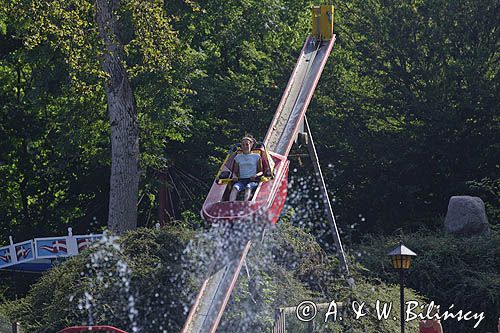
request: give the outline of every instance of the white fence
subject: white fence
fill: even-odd
[[[49,259],[53,259],[63,257],[69,257],[79,254],[93,242],[102,237],[102,234],[78,235],[72,235],[72,229],[68,227],[68,235],[61,237],[54,237],[36,238],[32,240],[14,243],[12,237],[9,237],[10,245],[6,246],[0,248],[0,269],[2,269],[20,264],[34,262]]]

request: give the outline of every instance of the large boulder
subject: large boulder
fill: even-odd
[[[473,235],[488,234],[490,230],[485,210],[484,202],[478,197],[466,196],[452,196],[449,201],[448,209],[444,224],[445,232],[458,235]]]

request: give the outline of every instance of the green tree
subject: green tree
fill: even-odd
[[[86,90],[81,91],[69,83],[68,67],[60,53],[46,45],[33,49],[23,43],[23,31],[25,24],[9,2],[1,8],[5,11],[5,34],[0,35],[0,74],[1,80],[0,95],[1,105],[0,150],[1,214],[1,228],[4,240],[10,234],[25,237],[65,232],[65,225],[76,220],[81,221],[76,230],[84,231],[89,226],[93,216],[99,216],[101,204],[108,200],[100,196],[106,186],[105,156],[107,147],[105,117],[99,95],[103,90],[92,93]],[[93,179],[94,185],[89,185],[89,179]],[[89,212],[86,218],[84,211]]]
[[[104,45],[104,51],[101,57],[101,64],[108,77],[105,84],[105,88],[110,119],[112,160],[111,165],[110,194],[108,222],[108,228],[120,234],[127,230],[134,230],[137,226],[137,204],[139,180],[139,130],[136,103],[126,70],[122,61],[124,57],[123,46],[119,40],[120,29],[118,12],[120,8],[120,1],[104,1],[96,0],[95,4],[96,10],[96,19],[100,37]]]
[[[202,59],[196,68],[201,74],[192,80],[191,89],[196,93],[189,96],[186,101],[193,111],[193,131],[197,133],[191,137],[182,145],[173,142],[172,157],[182,166],[207,182],[211,181],[229,146],[236,141],[246,132],[252,132],[257,139],[263,139],[304,41],[309,33],[310,25],[309,8],[312,1],[253,1],[232,1],[208,0],[194,5],[190,2],[167,2],[167,11],[173,13],[173,27],[181,32],[178,37],[189,44],[191,48],[198,51]],[[201,172],[198,170],[207,170],[207,163],[209,172]]]
[[[1,177],[7,191],[3,212],[6,218],[2,220],[30,231],[33,236],[64,229],[60,222],[75,224],[86,221],[81,229],[86,229],[96,217],[98,225],[107,220],[106,194],[109,190],[110,142],[104,90],[107,74],[100,69],[101,44],[95,19],[94,3],[90,1],[61,3],[56,1],[8,1],[2,3],[2,24],[6,26],[2,39],[2,97],[9,100],[3,104],[3,144],[2,169],[8,177]],[[127,71],[136,100],[139,129],[144,138],[141,150],[141,183],[140,196],[150,200],[141,200],[141,209],[149,201],[155,200],[148,194],[155,179],[148,169],[161,165],[167,139],[182,140],[189,125],[189,110],[183,106],[183,100],[190,92],[186,88],[190,75],[188,71],[192,57],[188,49],[181,45],[169,25],[169,19],[159,1],[140,4],[135,1],[123,1],[118,12],[120,31],[119,40],[124,46],[123,64]],[[6,233],[12,232],[12,226],[5,224]],[[44,164],[55,164],[55,168],[43,168]],[[73,212],[64,216],[64,209]],[[34,229],[29,226],[38,225],[40,229]],[[41,185],[36,175],[41,175]],[[45,150],[55,152],[48,155]]]
[[[318,133],[333,133],[319,136],[319,143],[327,146],[328,150],[320,149],[324,161],[333,165],[327,175],[338,199],[337,203],[344,223],[361,223],[358,213],[366,217],[365,230],[391,231],[400,226],[413,223],[433,223],[436,217],[445,213],[450,195],[467,193],[467,182],[488,177],[495,180],[498,172],[494,156],[498,156],[498,117],[495,111],[498,105],[498,36],[496,13],[499,7],[499,1],[372,1],[345,1],[337,6],[336,30],[338,41],[334,49],[332,61],[327,64],[311,113],[312,122]]]

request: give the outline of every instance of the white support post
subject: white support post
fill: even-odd
[[[344,271],[349,275],[349,271],[340,237],[336,223],[335,218],[332,207],[330,202],[329,197],[319,161],[315,147],[314,142],[306,116],[304,116],[303,122],[308,138],[307,146],[309,154],[312,160],[314,169],[316,174],[324,203],[326,216],[329,222],[330,228],[337,250],[338,256],[341,262],[341,265]]]
[[[12,236],[9,236],[9,240],[10,244],[9,248],[11,259],[11,264],[8,266],[14,265],[12,264],[17,264],[18,260],[17,259],[17,255],[14,244]]]
[[[78,253],[78,247],[76,238],[73,236],[71,227],[68,227],[68,235],[66,239],[66,244],[68,252],[67,252],[69,256],[77,255]]]

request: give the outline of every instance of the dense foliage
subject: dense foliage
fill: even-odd
[[[498,223],[498,193],[499,81],[497,13],[500,5],[499,1],[440,0],[436,1],[362,1],[341,1],[337,7],[337,31],[339,40],[322,78],[310,115],[320,144],[323,161],[334,166],[328,172],[328,178],[338,200],[336,204],[344,222],[360,222],[357,217],[360,213],[366,218],[362,230],[389,232],[401,226],[426,224],[431,226],[436,218],[445,214],[449,197],[453,195],[474,194],[493,205],[488,213],[491,222]]]
[[[367,232],[390,234],[396,229],[414,230],[423,225],[434,231],[440,227],[450,195],[472,194],[484,199],[490,223],[498,225],[500,215],[498,165],[499,150],[498,87],[499,0],[349,0],[336,3],[335,26],[337,40],[310,107],[308,115],[324,170],[327,184],[335,199],[334,208],[344,237],[350,242]],[[248,131],[262,139],[278,103],[302,44],[310,29],[310,0],[223,0],[147,1],[123,0],[119,14],[127,69],[136,100],[140,125],[141,177],[139,193],[139,226],[152,226],[157,221],[158,187],[165,184],[171,192],[177,217],[182,214],[192,229],[200,225],[197,212],[228,146]],[[45,236],[66,234],[66,227],[73,226],[75,234],[101,230],[107,224],[110,162],[110,128],[104,91],[105,76],[99,69],[100,46],[95,25],[93,0],[0,0],[0,245],[6,245],[10,234],[18,241]],[[490,299],[499,273],[476,265],[484,253],[471,250],[465,263],[472,265],[474,279],[462,282],[483,296],[476,298],[453,285],[442,286],[436,297],[445,302]],[[296,281],[296,296],[313,292],[328,298],[334,282],[304,262],[304,266],[283,269],[282,278]],[[61,291],[88,280],[79,281],[86,257],[76,258],[54,270],[61,273]],[[36,298],[44,286],[54,284],[55,275],[45,276],[24,302],[29,308],[44,301]],[[460,247],[454,240],[435,238],[450,247],[429,258],[428,265],[446,264],[447,251]],[[430,277],[423,273],[412,280],[422,283],[413,287],[431,298],[435,296]],[[23,294],[26,288],[12,282],[4,293],[10,297]],[[80,317],[76,312],[57,318],[53,325],[62,325]],[[470,244],[471,249],[486,249],[495,238]],[[465,276],[466,264],[450,268],[450,274]],[[317,286],[302,278],[320,274]],[[376,277],[381,266],[365,263]],[[59,316],[57,306],[42,320],[51,321],[50,315]],[[416,234],[407,243],[423,238],[426,245],[426,235]],[[296,253],[318,253],[318,249],[306,248]],[[272,276],[264,270],[261,279],[266,282]],[[276,299],[277,289],[263,296]],[[268,308],[287,303],[285,297]],[[292,169],[303,165],[292,158]],[[245,281],[239,293],[247,293]],[[325,271],[331,267],[316,265]],[[295,192],[299,182],[289,192]],[[269,316],[259,322],[269,322]]]
[[[380,278],[387,283],[398,283],[397,276],[391,267],[386,255],[393,246],[400,240],[417,254],[407,275],[406,284],[442,306],[442,313],[454,304],[453,313],[461,309],[477,313],[484,312],[485,318],[477,330],[483,332],[494,331],[498,318],[498,309],[500,309],[500,246],[500,234],[496,232],[489,236],[466,238],[460,238],[428,231],[421,231],[417,233],[405,234],[395,237],[365,237],[363,243],[358,250],[360,254],[359,261],[368,269],[366,275]],[[444,332],[456,332],[473,331],[474,320],[467,322],[450,319],[443,322]]]
[[[134,327],[145,332],[173,332],[180,331],[190,305],[189,300],[205,271],[184,266],[181,259],[187,260],[185,250],[189,239],[193,239],[193,233],[182,227],[155,230],[141,229],[130,233],[119,239],[108,239],[85,254],[68,260],[52,270],[33,286],[26,298],[5,304],[0,308],[0,312],[21,323],[28,332],[54,332],[64,327],[82,323],[105,324],[114,325],[132,332]],[[279,227],[268,235],[263,243],[254,246],[247,260],[249,275],[243,276],[223,318],[220,332],[266,332],[273,325],[275,310],[280,307],[297,305],[306,298],[322,304],[334,300],[348,304],[355,300],[366,303],[370,314],[356,320],[348,305],[343,310],[344,320],[335,322],[331,320],[325,325],[321,317],[314,321],[317,329],[340,330],[344,332],[358,332],[362,329],[399,333],[398,320],[376,320],[373,307],[377,299],[386,302],[393,302],[394,309],[399,309],[399,286],[390,286],[375,280],[364,279],[353,270],[357,283],[355,288],[351,289],[339,273],[336,259],[326,255],[314,238],[286,222],[281,222]],[[286,325],[298,333],[308,331],[309,326],[289,316]],[[407,298],[422,300],[412,291],[407,289]],[[409,329],[416,329],[417,321],[408,323]],[[226,244],[216,242],[214,246],[222,246]]]
[[[30,236],[63,232],[68,224],[80,232],[96,229],[106,224],[108,206],[110,154],[109,124],[103,87],[105,75],[99,68],[100,44],[96,34],[93,1],[74,1],[63,4],[57,1],[1,1],[2,14],[0,20],[4,28],[0,32],[0,55],[1,145],[2,201],[0,210],[2,234]],[[148,3],[147,7],[135,1],[124,2],[121,12],[123,34],[121,38],[126,51],[126,64],[135,95],[139,115],[143,173],[139,206],[148,212],[155,199],[150,190],[156,177],[151,170],[162,168],[166,140],[183,140],[190,122],[187,106],[182,107],[182,101],[189,92],[187,85],[191,77],[189,69],[195,57],[176,37],[158,1]],[[152,34],[152,25],[161,31],[162,35]],[[148,223],[147,215],[142,224]]]
[[[2,309],[13,320],[19,321],[28,332],[55,332],[65,327],[83,323],[92,324],[105,324],[132,330],[133,323],[142,323],[141,328],[147,331],[159,331],[171,332],[170,327],[178,327],[183,324],[185,300],[192,287],[183,277],[180,257],[191,232],[182,229],[157,231],[148,229],[140,229],[119,239],[112,237],[107,238],[97,247],[80,256],[72,258],[53,269],[35,284],[26,298],[5,304]]]
[[[435,218],[444,214],[450,194],[477,194],[485,200],[492,223],[498,220],[498,126],[498,65],[496,17],[499,1],[384,1],[351,1],[337,3],[335,30],[338,38],[311,106],[310,117],[322,162],[333,167],[326,170],[327,182],[336,196],[336,208],[341,225],[359,222],[358,214],[365,216],[362,230],[392,231],[395,227],[417,223],[434,224]],[[166,181],[173,194],[178,212],[189,209],[196,211],[216,168],[223,157],[225,148],[247,130],[262,138],[277,105],[303,40],[309,31],[309,1],[286,0],[267,2],[203,1],[167,2],[163,8],[153,1],[147,6],[124,0],[121,14],[127,65],[139,110],[141,154],[140,225],[152,225],[156,219],[158,172],[169,171]],[[57,1],[3,1],[0,19],[1,181],[0,234],[27,237],[62,233],[68,224],[81,231],[94,230],[106,224],[110,157],[109,132],[98,49],[92,2],[80,1],[61,6]]]

